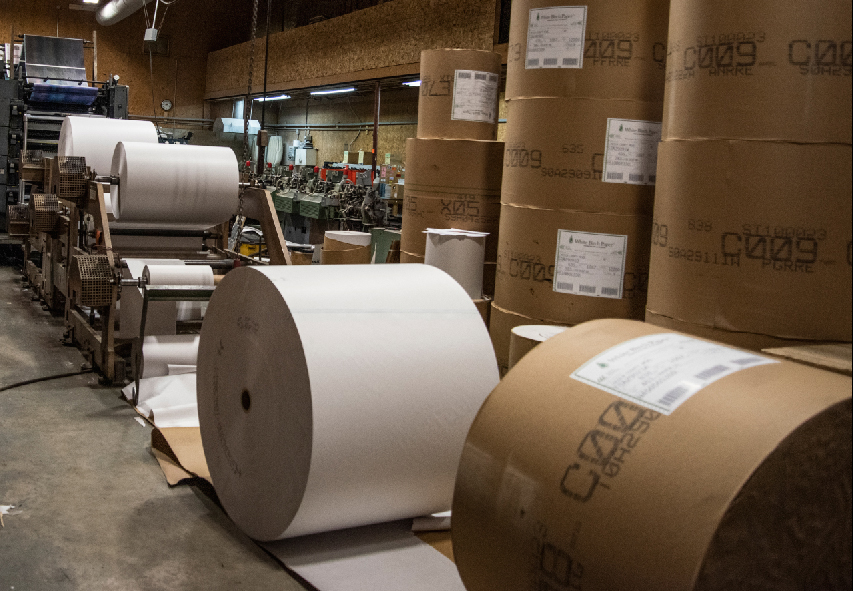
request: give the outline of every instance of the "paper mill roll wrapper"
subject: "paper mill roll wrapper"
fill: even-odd
[[[851,143],[853,122],[851,93],[851,13],[849,1],[837,0],[826,2],[787,2],[783,5],[767,0],[746,3],[733,0],[674,0],[671,7],[664,128],[664,139],[743,139],[803,142]]]
[[[428,229],[426,233],[427,237],[425,260],[425,264],[436,267],[447,273],[457,281],[474,301],[483,297],[483,276],[486,233],[463,231],[454,229],[446,230]]]
[[[627,3],[619,0],[596,0],[583,5],[562,6],[550,0],[523,0],[513,2],[512,9],[507,64],[506,98],[533,97],[579,97],[614,100],[662,101],[664,90],[664,67],[667,55],[667,30],[669,3],[665,0],[644,0]]]
[[[453,546],[457,566],[468,591],[515,591],[521,589],[716,591],[736,589],[850,589],[851,453],[851,378],[725,347],[634,322],[607,320],[580,325],[538,346],[507,375],[484,404],[468,436],[459,469],[453,507]]]
[[[785,339],[851,341],[853,299],[851,247],[853,220],[850,196],[853,191],[853,149],[849,146],[792,144],[777,142],[716,141],[689,142],[667,141],[662,143],[651,252],[648,309],[653,313],[683,322],[729,331]]]
[[[538,209],[503,205],[496,280],[495,304],[513,312],[559,324],[571,325],[599,318],[620,318],[643,319],[645,312],[652,219],[646,216],[600,214],[550,209]]]
[[[463,49],[422,50],[420,64],[420,77],[421,81],[418,108],[418,122],[417,137],[422,138],[435,138],[481,140],[495,140],[497,135],[498,101],[501,72],[501,58],[499,54],[487,51]]]
[[[324,242],[322,260],[323,264],[369,264],[371,257],[371,233],[348,231],[327,231],[324,236]]]
[[[100,175],[111,175],[111,168],[116,144],[120,142],[142,142],[152,144],[158,144],[158,136],[154,123],[147,121],[136,121],[95,117],[68,116],[62,121],[57,156],[85,157],[88,167]]]
[[[521,99],[510,101],[507,106],[502,202],[537,207],[569,209],[603,213],[652,215],[662,104],[625,101],[556,98],[552,99]]]
[[[115,148],[112,164],[112,175],[119,178],[119,186],[112,185],[111,190],[115,219],[126,227],[164,227],[190,229],[205,229],[226,221],[236,212],[238,205],[237,195],[239,178],[236,156],[230,148],[171,144],[153,144],[134,142],[120,142]]]
[[[509,358],[509,368],[514,367],[518,362],[523,357],[535,347],[548,339],[553,337],[565,331],[567,327],[548,325],[522,325],[512,328],[510,335]]]
[[[479,406],[498,381],[497,366],[482,318],[465,292],[449,275],[427,265],[388,265],[242,268],[229,272],[212,297],[201,335],[198,370],[199,415],[205,454],[218,495],[230,517],[245,533],[259,540],[274,540],[434,513],[449,509],[456,469],[466,433]]]
[[[169,369],[176,366],[195,366],[197,362],[199,335],[157,335],[144,338],[142,348],[142,365],[141,378],[146,378],[172,375],[176,373],[190,373],[187,371]]]

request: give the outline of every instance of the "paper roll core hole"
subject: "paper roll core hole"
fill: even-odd
[[[244,389],[241,394],[241,405],[244,411],[248,413],[250,409],[251,405],[251,396],[248,390]]]

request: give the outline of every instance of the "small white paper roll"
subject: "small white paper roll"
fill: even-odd
[[[170,367],[179,366],[195,366],[198,354],[199,335],[159,335],[145,337],[142,348],[142,371],[141,378],[157,377],[182,373],[191,373],[187,371],[177,372],[170,371]]]
[[[116,145],[119,142],[140,142],[157,145],[158,141],[157,132],[153,123],[148,121],[136,121],[95,117],[70,116],[65,118],[61,126],[58,150],[58,156],[81,156],[86,158],[86,165],[100,175],[109,175]]]
[[[487,233],[451,229],[430,229],[426,231],[427,237],[424,263],[438,268],[446,272],[458,282],[466,291],[471,299],[481,299],[483,295],[483,268],[485,256],[485,242]]]
[[[371,234],[369,233],[353,231],[325,231],[325,237],[341,242],[357,246],[367,246],[371,244]]]
[[[235,153],[229,148],[221,147],[121,142],[115,146],[111,170],[120,180],[119,190],[112,198],[115,219],[125,227],[134,225],[194,229],[204,229],[226,221],[237,210],[239,173]]]
[[[466,434],[483,400],[500,380],[490,337],[472,300],[447,274],[426,265],[242,267],[229,272],[214,293],[202,330],[198,371],[199,418],[205,454],[220,500],[234,522],[252,538],[274,540],[440,512],[450,509],[455,474]]]

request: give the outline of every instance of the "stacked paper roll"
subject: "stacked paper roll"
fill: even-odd
[[[572,325],[596,318],[644,318],[657,153],[660,134],[666,49],[667,0],[644,0],[628,4],[615,0],[597,0],[582,6],[560,6],[546,0],[524,0],[513,3],[507,76],[507,121],[492,337],[502,370],[508,368],[509,329],[524,324]]]
[[[154,144],[134,142],[120,142],[115,147],[112,163],[112,175],[119,177],[119,186],[112,185],[110,191],[115,220],[125,227],[161,227],[192,229],[205,229],[228,220],[237,210],[238,202],[237,195],[239,178],[236,157],[231,148],[172,144]]]
[[[58,156],[84,157],[88,167],[100,175],[109,175],[116,145],[120,142],[142,142],[152,144],[158,144],[157,132],[153,123],[146,121],[136,121],[95,117],[68,116],[64,119],[61,127],[58,148]]]
[[[647,311],[648,322],[754,349],[781,346],[790,341],[850,341],[853,336],[853,276],[851,262],[853,168],[850,40],[853,24],[849,2],[837,0],[820,4],[820,10],[809,4],[778,5],[767,0],[746,4],[728,0],[674,0],[672,6],[663,136],[661,147]]]
[[[322,263],[328,265],[353,264],[369,264],[371,260],[371,233],[348,231],[327,231],[324,235],[324,242],[322,258]]]
[[[400,254],[401,263],[423,263],[426,250],[425,232],[428,228],[443,229],[453,228],[487,233],[484,270],[484,292],[490,296],[494,293],[494,278],[500,210],[499,198],[504,144],[496,141],[501,62],[499,54],[483,51],[447,49],[422,51],[421,56],[421,87],[418,118],[418,137],[407,140],[406,175]]]
[[[481,299],[483,294],[483,266],[485,254],[485,241],[488,234],[453,229],[447,230],[427,229],[427,237],[425,259],[425,264],[436,267],[447,273],[457,281],[474,301]]]
[[[200,340],[198,381],[199,413],[204,451],[218,495],[230,517],[245,533],[259,540],[272,540],[432,513],[449,509],[456,469],[468,428],[483,400],[498,382],[497,368],[486,328],[469,297],[452,278],[435,268],[423,265],[245,267],[229,272],[212,297]],[[275,353],[277,363],[268,363],[271,352]]]
[[[565,331],[567,327],[547,325],[521,325],[512,328],[510,337],[509,356],[509,368],[512,369],[518,362],[523,357],[539,344]]]
[[[850,378],[788,362],[782,362],[631,321],[590,321],[538,345],[514,367],[484,403],[469,433],[460,464],[453,505],[453,552],[467,591],[512,591],[523,589],[721,591],[733,589],[849,589],[851,584],[850,522],[853,455]]]

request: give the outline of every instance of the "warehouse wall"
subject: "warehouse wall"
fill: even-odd
[[[170,36],[170,52],[168,56],[153,55],[154,85],[154,102],[151,95],[151,79],[148,54],[143,52],[144,15],[141,10],[111,27],[98,26],[94,12],[69,9],[69,0],[0,0],[0,41],[9,42],[12,34],[30,34],[82,38],[91,41],[96,30],[98,45],[98,80],[105,80],[111,74],[121,75],[120,83],[130,85],[130,113],[149,116],[155,113],[163,116],[158,103],[167,98],[176,103],[170,115],[178,117],[204,117],[205,77],[208,53],[232,45],[248,38],[251,13],[251,2],[244,0],[229,2],[209,2],[205,0],[180,0],[168,9],[161,34]],[[91,76],[93,51],[85,50],[87,70]]]

